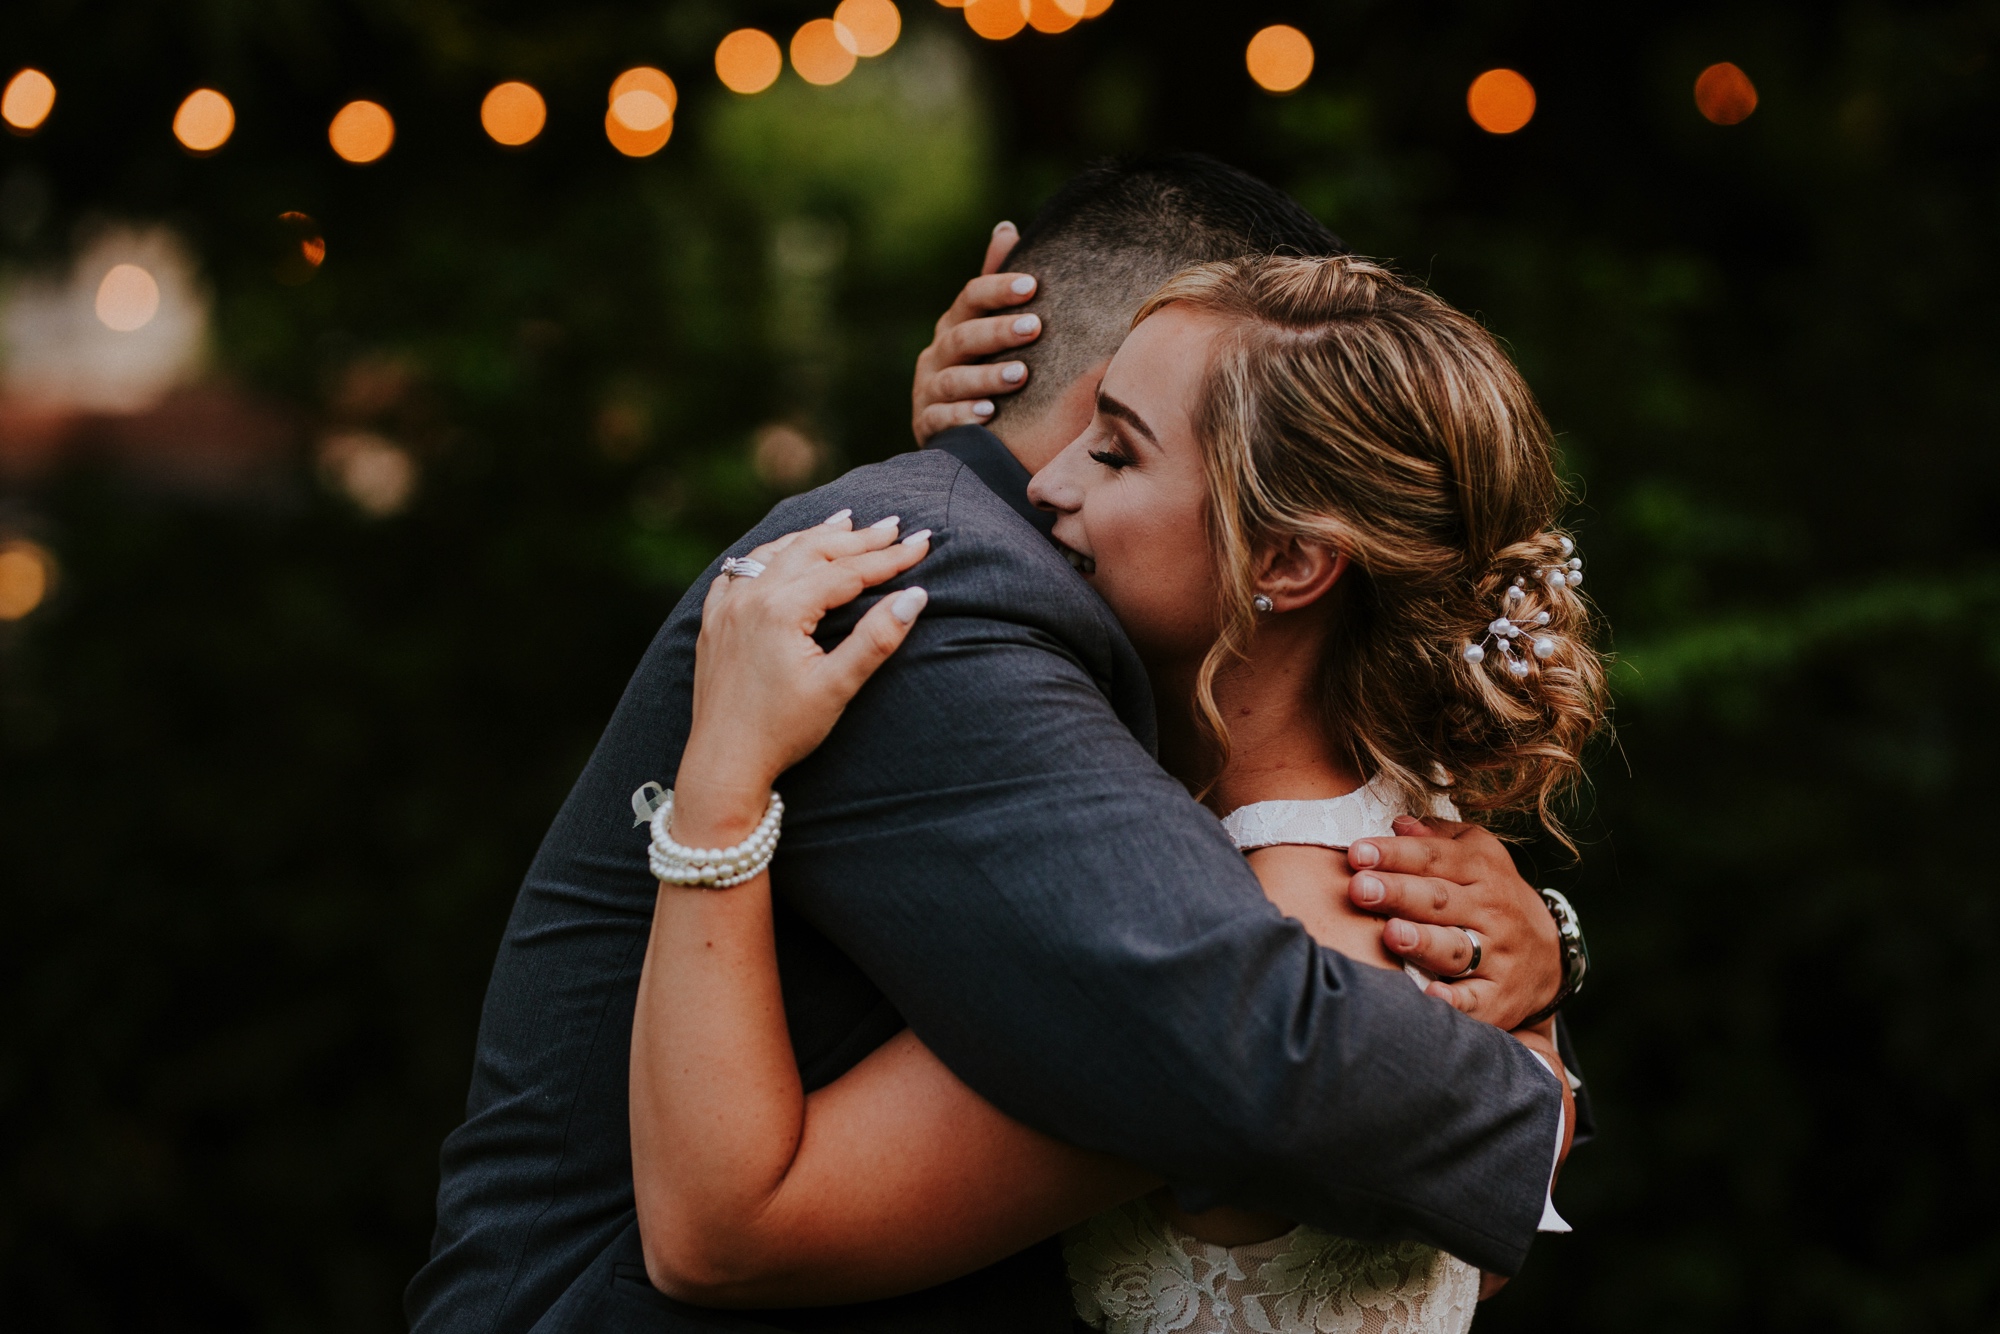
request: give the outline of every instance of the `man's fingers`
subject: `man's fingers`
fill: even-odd
[[[823,667],[828,686],[839,694],[843,701],[850,699],[904,640],[928,599],[927,592],[918,586],[898,591],[882,599],[862,617],[848,637],[828,655]]]
[[[916,418],[916,435],[920,446],[927,444],[930,438],[943,431],[956,426],[971,424],[983,424],[992,419],[995,406],[988,399],[968,402],[934,403],[923,408]]]
[[[1355,872],[1348,886],[1349,899],[1356,907],[1373,914],[1436,924],[1450,924],[1461,919],[1453,914],[1456,885],[1446,880],[1373,871]]]
[[[1383,939],[1385,946],[1400,957],[1446,979],[1452,979],[1464,974],[1473,961],[1473,943],[1467,931],[1457,926],[1437,926],[1398,919],[1390,921],[1384,928]]]
[[[1497,842],[1490,833],[1474,826],[1458,826],[1459,832],[1450,836],[1404,836],[1356,840],[1349,850],[1349,861],[1355,868],[1436,877],[1464,884],[1476,882],[1482,869],[1480,854],[1486,841]]]
[[[1019,231],[1012,222],[1003,220],[994,227],[981,268],[982,275],[993,275],[1005,262],[1019,240]]]
[[[1498,992],[1498,986],[1490,980],[1475,977],[1461,982],[1432,981],[1426,988],[1426,994],[1446,1001],[1461,1012],[1471,1016],[1478,1016],[1490,1008],[1488,1003]]]

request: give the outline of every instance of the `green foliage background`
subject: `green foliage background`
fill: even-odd
[[[0,1306],[21,1330],[386,1330],[427,1241],[437,1142],[460,1111],[483,978],[519,876],[649,635],[695,569],[775,498],[748,465],[751,433],[772,420],[804,424],[849,465],[905,447],[908,365],[999,215],[1023,218],[1062,175],[1095,153],[1160,145],[1214,150],[1292,189],[1363,251],[1395,258],[1507,336],[1564,435],[1592,590],[1616,629],[1619,742],[1598,764],[1583,865],[1536,853],[1586,912],[1600,973],[1573,1016],[1604,1127],[1563,1185],[1576,1236],[1548,1241],[1481,1329],[1970,1331],[2000,1327],[2000,1237],[1985,1206],[2000,1187],[2000,1044],[1985,1003],[2000,983],[2000,916],[1989,858],[2000,624],[1995,242],[2000,239],[2000,8],[1991,1],[1675,3],[1323,0],[1241,6],[1134,0],[1067,36],[980,44],[948,13],[908,0],[904,43],[841,86],[733,98],[706,71],[715,38],[746,22],[783,30],[820,10],[797,2],[596,4],[21,0],[0,12],[0,64],[48,68],[62,91],[42,133],[0,143],[1,262],[14,279],[63,262],[92,220],[167,221],[191,240],[215,297],[218,374],[290,415],[299,448],[254,487],[201,492],[86,460],[0,490],[0,525],[41,539],[63,562],[60,593],[0,640]],[[371,521],[319,481],[307,445],[327,429],[381,429],[417,454],[424,482],[407,513]],[[607,79],[640,60],[667,67],[684,89],[676,139],[653,160],[617,158],[599,130]],[[1249,32],[1282,19],[1314,36],[1320,66],[1296,96],[1258,94],[1239,63]],[[1496,63],[1527,72],[1542,100],[1528,130],[1496,140],[1468,124],[1464,86]],[[346,168],[325,151],[325,118],[363,91],[396,110],[400,141],[381,164]],[[550,129],[520,153],[486,142],[474,114],[486,86],[527,77],[550,97]],[[201,82],[231,93],[241,128],[221,155],[190,160],[165,133],[174,104]],[[1712,127],[1690,105],[1694,73],[1721,58],[1749,69],[1764,100],[1743,126]],[[272,280],[284,209],[320,219],[330,257],[305,287]]]

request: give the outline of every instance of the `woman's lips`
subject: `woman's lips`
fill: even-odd
[[[1094,575],[1096,566],[1094,559],[1056,540],[1056,544],[1066,559],[1079,574],[1086,576]]]

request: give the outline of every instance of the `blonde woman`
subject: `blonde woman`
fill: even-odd
[[[1057,517],[1053,536],[1131,635],[1161,700],[1161,760],[1225,822],[1275,904],[1325,944],[1362,962],[1394,969],[1379,921],[1317,892],[1353,840],[1393,832],[1398,819],[1534,817],[1560,838],[1556,809],[1602,716],[1602,675],[1571,541],[1555,531],[1561,497],[1548,428],[1516,370],[1479,325],[1374,263],[1347,257],[1206,264],[1177,276],[1148,303],[1104,376],[1091,426],[1034,480],[1031,496]],[[1362,1243],[1232,1208],[1186,1213],[1140,1168],[1060,1143],[1011,1119],[964,1087],[906,1031],[851,1076],[806,1096],[792,1057],[773,954],[769,878],[749,855],[742,882],[718,893],[662,884],[633,1029],[631,1110],[638,1214],[650,1276],[663,1291],[702,1304],[743,1307],[851,1302],[940,1282],[1062,1230],[1079,1318],[1116,1334],[1464,1330],[1480,1292],[1476,1269],[1416,1242]],[[809,638],[820,614],[921,561],[929,536],[837,520],[757,550],[758,578],[716,581],[704,612],[690,734],[666,831],[682,847],[769,846],[772,784],[820,741],[923,609],[921,588],[884,597],[830,655]],[[1546,1023],[1516,1035],[1553,1069],[1559,1065]]]

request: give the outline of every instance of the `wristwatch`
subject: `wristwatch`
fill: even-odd
[[[1562,981],[1554,998],[1547,1006],[1522,1022],[1524,1027],[1538,1024],[1555,1014],[1567,1000],[1579,991],[1589,968],[1589,955],[1576,911],[1565,895],[1553,889],[1541,888],[1539,892],[1557,926],[1562,960]]]

